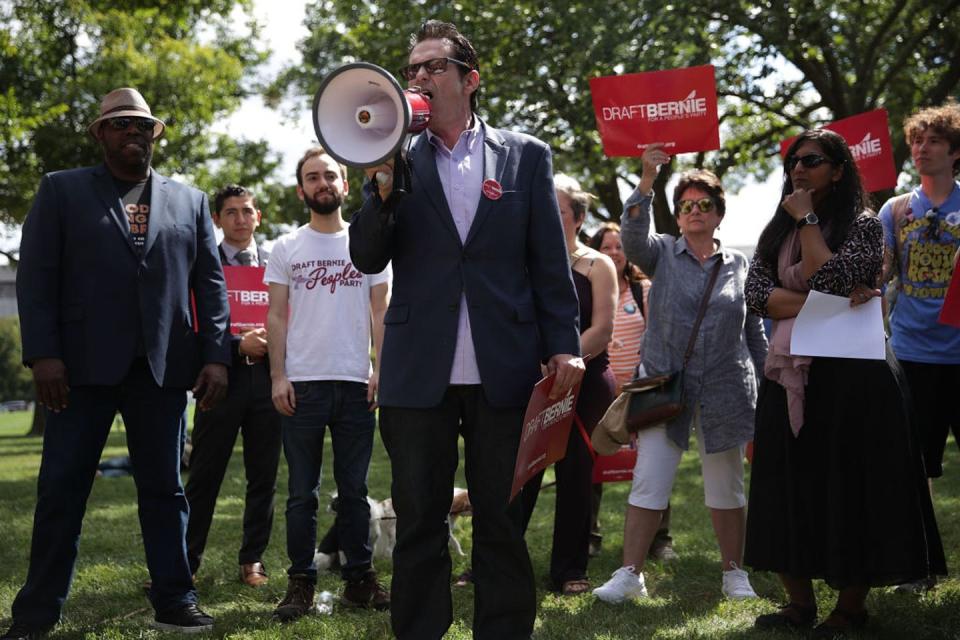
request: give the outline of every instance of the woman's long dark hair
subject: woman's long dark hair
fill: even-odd
[[[791,159],[802,144],[809,141],[816,143],[821,149],[823,154],[843,170],[842,176],[814,209],[824,230],[826,242],[831,251],[836,251],[846,237],[852,223],[869,205],[869,195],[864,191],[859,173],[846,141],[839,134],[823,129],[813,129],[802,132],[790,146],[786,154],[786,160]],[[779,203],[774,216],[761,233],[756,250],[757,254],[769,264],[776,266],[781,245],[796,227],[796,222]],[[785,163],[783,185],[780,202],[795,189]]]

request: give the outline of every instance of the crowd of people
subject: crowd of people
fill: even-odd
[[[152,149],[166,127],[135,88],[110,91],[88,129],[104,151],[101,165],[46,174],[24,225],[17,284],[25,364],[32,369],[39,403],[48,410],[28,575],[15,600],[5,640],[41,638],[57,624],[71,585],[87,497],[115,413],[125,420],[157,628],[183,632],[209,630],[214,620],[198,607],[196,581],[232,449],[242,433],[246,490],[238,579],[254,588],[270,581],[263,559],[272,528],[280,453],[289,472],[286,505],[287,591],[273,615],[285,623],[315,610],[317,514],[326,430],[331,435],[344,606],[390,610],[393,633],[403,639],[441,638],[453,621],[448,521],[461,437],[473,519],[474,638],[530,639],[537,611],[534,571],[524,538],[544,476],[536,475],[512,503],[509,498],[525,405],[538,378],[554,374],[553,400],[581,383],[565,457],[555,465],[556,499],[549,573],[551,588],[566,597],[591,593],[609,604],[647,596],[644,564],[678,557],[669,532],[670,497],[681,458],[694,436],[720,559],[720,592],[729,599],[756,598],[745,567],[779,575],[788,604],[756,618],[757,628],[811,630],[820,637],[834,637],[865,626],[870,588],[930,589],[947,570],[927,480],[940,477],[947,434],[960,428],[959,406],[945,401],[960,384],[960,330],[937,322],[960,246],[960,105],[918,110],[903,127],[921,185],[873,211],[847,143],[827,129],[804,130],[784,154],[783,191],[751,261],[716,238],[728,205],[720,178],[702,168],[681,174],[671,198],[679,236],[654,232],[651,222],[654,180],[671,159],[662,143],[645,148],[640,182],[625,203],[621,222],[583,233],[593,198],[571,177],[553,172],[550,147],[532,137],[498,129],[477,116],[478,56],[469,40],[448,22],[428,21],[412,37],[403,78],[431,99],[431,124],[407,152],[412,188],[394,193],[392,162],[367,169],[362,206],[347,224],[342,207],[349,190],[347,169],[320,147],[310,147],[296,165],[297,193],[311,219],[278,239],[269,253],[254,237],[262,215],[249,188],[227,184],[212,199],[151,169]],[[621,389],[634,379],[683,371],[684,407],[676,418],[635,432],[636,461],[625,513],[622,566],[595,589],[587,573],[588,558],[602,551],[598,517],[603,485],[593,483],[594,453],[588,439]],[[852,307],[884,300],[891,334],[885,360],[792,355],[794,322],[812,290],[847,298]],[[372,565],[367,480],[377,419],[391,464],[396,533],[391,588],[384,587]],[[270,298],[265,326],[231,334],[223,267],[263,267]],[[187,389],[197,397],[190,476],[184,489],[179,473]],[[819,616],[814,578],[839,591],[830,614]],[[744,457],[749,442],[754,444],[750,487],[746,488]]]

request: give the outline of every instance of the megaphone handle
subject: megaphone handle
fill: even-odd
[[[409,163],[407,162],[401,149],[396,152],[394,159],[394,166],[393,185],[392,189],[394,193],[405,194],[412,192],[412,175]]]

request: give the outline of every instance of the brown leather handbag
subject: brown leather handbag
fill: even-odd
[[[665,422],[679,415],[684,409],[684,371],[692,355],[697,335],[708,305],[710,296],[722,265],[722,259],[718,259],[712,271],[701,300],[696,319],[689,339],[681,369],[670,373],[637,379],[623,386],[623,393],[630,393],[629,406],[626,417],[626,428],[630,434]]]

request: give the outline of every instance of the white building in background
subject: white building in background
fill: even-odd
[[[16,293],[16,269],[8,265],[0,266],[0,318],[13,316],[17,316],[18,312]]]

